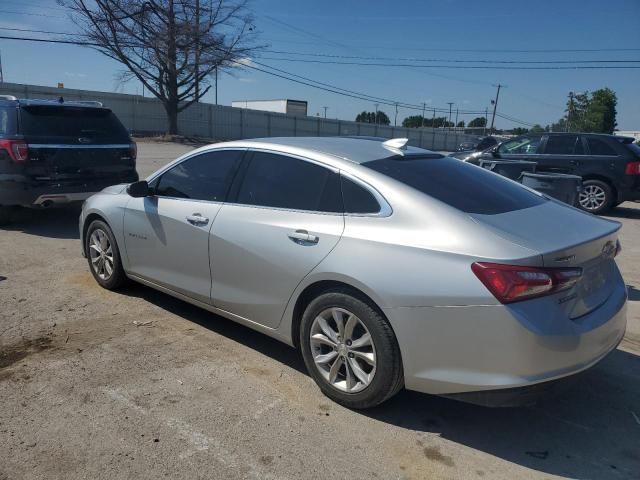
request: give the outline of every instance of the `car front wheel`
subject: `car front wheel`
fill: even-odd
[[[123,268],[119,251],[113,234],[108,225],[104,221],[96,220],[90,224],[85,237],[85,250],[90,270],[96,281],[104,288],[111,290],[115,290],[121,287],[127,282],[127,278]]]
[[[304,312],[300,332],[300,344],[307,369],[325,395],[346,407],[360,409],[372,407],[382,403],[399,391],[403,384],[403,373],[400,353],[393,330],[382,314],[366,301],[355,296],[348,291],[333,291],[321,295],[311,302]]]
[[[604,213],[614,205],[614,192],[610,185],[603,181],[594,179],[583,181],[582,190],[579,194],[578,203],[582,209],[591,213],[598,214]]]

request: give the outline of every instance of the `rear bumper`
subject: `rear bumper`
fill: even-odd
[[[83,201],[94,193],[114,184],[137,182],[138,178],[137,172],[133,172],[124,178],[112,178],[81,182],[51,183],[34,182],[24,177],[7,180],[0,179],[0,205],[7,206],[17,206],[34,207],[47,206],[51,204],[63,204]]]
[[[570,323],[576,327],[572,333],[566,330],[561,334],[542,334],[531,329],[518,311],[503,305],[446,307],[393,308],[384,310],[395,331],[402,355],[406,388],[427,393],[445,395],[527,387],[576,374],[596,364],[618,345],[626,331],[626,289],[620,277],[612,294],[605,303],[592,312]]]

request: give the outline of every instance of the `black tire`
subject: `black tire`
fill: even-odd
[[[347,289],[323,293],[312,301],[307,307],[303,315],[300,331],[300,345],[305,364],[309,373],[324,394],[336,402],[349,408],[362,409],[373,407],[380,404],[393,396],[403,387],[404,378],[400,352],[395,335],[390,325],[378,309],[367,301]],[[355,315],[369,332],[375,351],[375,371],[369,385],[354,394],[338,389],[325,378],[314,361],[310,336],[314,321],[320,314],[332,308],[343,309]],[[339,375],[345,378],[345,367],[343,363]],[[348,361],[345,354],[344,361]],[[349,353],[350,359],[354,357]]]
[[[615,205],[616,200],[613,188],[607,183],[601,180],[593,179],[589,179],[582,182],[582,193],[579,194],[578,207],[588,212],[599,215],[604,213],[611,209]],[[594,189],[598,192],[604,192],[604,201],[593,207],[588,206],[583,199],[589,190],[590,187]]]
[[[6,225],[10,223],[12,219],[12,208],[10,207],[4,206],[0,206],[0,226]]]
[[[129,281],[124,271],[118,247],[113,233],[108,225],[104,222],[100,220],[95,220],[90,224],[85,237],[85,250],[90,271],[99,285],[108,290],[116,290],[124,286]],[[92,255],[91,243],[92,235],[97,232],[103,232],[106,236],[111,247],[113,263],[112,273],[106,277],[106,270],[103,278],[100,273],[100,269],[94,263]],[[98,237],[101,234],[97,233]]]

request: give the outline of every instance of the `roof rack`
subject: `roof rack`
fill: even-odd
[[[0,100],[9,100],[14,101],[18,98],[12,95],[0,95]]]
[[[102,102],[98,101],[85,101],[81,100],[75,101],[77,100],[70,100],[72,101],[65,102],[63,103],[79,104],[91,106],[103,107],[104,106]]]

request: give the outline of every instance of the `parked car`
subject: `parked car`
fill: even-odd
[[[494,158],[509,160],[524,160],[537,162],[537,172],[547,172],[577,175],[583,177],[583,187],[577,202],[581,208],[592,213],[600,214],[627,200],[640,200],[640,147],[633,143],[633,138],[610,135],[586,133],[547,133],[525,135],[504,142],[495,148],[478,155],[467,158],[468,162],[478,164],[481,159]]]
[[[310,375],[328,397],[351,408],[367,408],[385,401],[402,388],[474,401],[486,402],[516,387],[528,387],[575,374],[596,364],[622,340],[626,323],[626,287],[614,259],[618,251],[619,223],[595,217],[555,201],[489,171],[422,149],[406,146],[407,139],[380,141],[349,138],[306,138],[296,137],[237,141],[212,145],[189,152],[142,181],[110,187],[84,202],[79,225],[83,251],[96,282],[106,289],[121,288],[131,279],[226,317],[300,349]]]
[[[462,152],[483,151],[492,147],[497,146],[498,142],[495,137],[491,136],[481,137],[474,141],[466,141],[461,143],[457,148],[457,152]]]
[[[0,99],[0,224],[9,221],[10,208],[16,206],[39,208],[81,201],[110,185],[137,181],[136,164],[136,145],[114,113],[97,102],[74,102],[18,99],[2,95]]]

